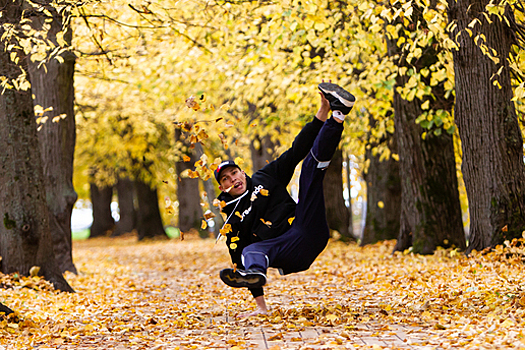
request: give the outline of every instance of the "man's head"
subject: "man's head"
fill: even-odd
[[[246,175],[234,161],[230,160],[221,163],[214,172],[215,177],[219,184],[219,189],[224,192],[228,193],[234,197],[236,197],[244,193],[247,189],[246,182]]]

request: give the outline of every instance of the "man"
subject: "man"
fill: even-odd
[[[329,231],[326,219],[323,190],[323,180],[326,169],[339,143],[343,129],[344,118],[351,110],[355,101],[355,97],[337,85],[323,82],[319,84],[321,105],[314,119],[306,125],[296,137],[291,147],[279,157],[249,177],[231,160],[221,163],[214,173],[222,192],[217,199],[226,202],[222,210],[227,216],[225,226],[230,225],[231,231],[227,233],[227,244],[235,269],[223,269],[219,274],[223,282],[232,287],[247,287],[255,299],[258,308],[253,312],[241,316],[249,316],[267,312],[262,285],[266,284],[266,271],[268,267],[278,268],[282,275],[306,270],[324,249],[329,241]],[[292,199],[286,188],[292,177],[296,166],[304,158],[300,178],[298,204]],[[328,119],[328,114],[331,109],[333,118]]]

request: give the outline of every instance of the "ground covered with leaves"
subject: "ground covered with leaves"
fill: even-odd
[[[405,325],[421,331],[418,345],[434,348],[524,348],[525,303],[523,249],[516,247],[520,242],[482,254],[476,252],[470,259],[453,250],[440,250],[431,256],[419,256],[408,253],[392,255],[393,241],[362,248],[333,241],[308,271],[284,277],[271,270],[266,295],[271,314],[239,320],[235,315],[255,307],[247,290],[235,290],[223,284],[218,277],[219,269],[231,266],[224,242],[214,245],[214,240],[189,239],[138,243],[134,237],[112,239],[105,238],[74,242],[74,260],[80,274],[67,274],[66,278],[77,292],[72,294],[55,292],[48,283],[36,277],[1,276],[0,301],[17,312],[17,318],[0,321],[0,346],[9,349],[29,349],[49,347],[64,349],[188,349],[225,348],[237,349],[262,348],[249,330],[265,330],[272,335],[263,341],[268,348],[280,349],[349,348],[381,348],[352,341],[363,325],[382,325],[374,336],[380,337],[390,332],[395,325]],[[321,336],[305,338],[294,337],[301,330],[323,328]],[[410,348],[410,339],[404,339]]]

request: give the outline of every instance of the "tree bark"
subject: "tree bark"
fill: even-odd
[[[403,99],[395,87],[403,87],[410,78],[407,74],[398,74],[394,91],[394,105],[395,125],[399,153],[402,196],[402,209],[399,239],[394,249],[402,251],[409,247],[402,245],[411,241],[414,253],[431,254],[438,247],[457,247],[464,250],[466,246],[462,222],[452,136],[445,132],[438,136],[432,130],[428,131],[425,139],[421,138],[424,131],[415,121],[423,112],[421,105],[425,102],[416,97],[411,101]],[[389,54],[393,57],[397,66],[418,70],[429,67],[437,61],[439,47],[435,45],[424,48],[423,53],[416,61],[406,62],[407,52],[399,51],[394,40],[387,40]],[[433,98],[423,97],[429,101],[431,110],[443,109],[451,110],[453,101],[444,97],[443,85],[432,86]],[[416,27],[415,23],[421,26],[425,25],[420,8],[415,5],[410,26]],[[401,30],[400,35],[411,34],[406,30]],[[431,86],[429,80],[426,85]]]
[[[269,162],[273,160],[273,152],[270,151],[274,149],[275,145],[272,141],[270,135],[266,135],[261,137],[260,135],[255,135],[254,138],[250,144],[251,157],[252,161],[252,168],[254,173],[264,167]]]
[[[72,182],[73,172],[73,161],[76,135],[75,130],[73,74],[74,74],[75,55],[67,50],[59,56],[65,61],[61,64],[55,57],[39,67],[40,62],[30,62],[30,77],[35,106],[39,105],[45,109],[52,107],[51,111],[45,112],[43,116],[48,118],[38,133],[43,163],[47,200],[50,216],[50,225],[56,259],[62,272],[69,271],[77,273],[72,258],[71,217],[74,204],[77,198]],[[38,30],[43,30],[45,20],[51,18],[46,38],[59,48],[60,46],[56,39],[57,35],[63,28],[62,22],[63,16],[57,12],[53,6],[44,6],[54,17],[49,17],[38,11],[38,16],[32,16],[32,26]],[[70,45],[72,36],[70,27],[66,24],[64,36],[65,44]],[[66,116],[57,122],[53,122],[53,117]],[[47,5],[52,2],[47,0]]]
[[[213,219],[214,223],[213,233],[216,238],[219,233],[219,230],[222,225],[224,221],[217,206],[214,205],[213,202],[217,195],[215,190],[214,181],[216,181],[214,177],[213,177],[205,181],[203,181],[204,189],[205,190],[208,203],[209,210],[215,215]],[[199,158],[204,154],[204,151],[201,144],[198,142],[195,146],[195,149]],[[208,229],[209,233],[211,231]]]
[[[115,222],[112,216],[111,209],[111,205],[113,194],[113,187],[104,186],[103,188],[99,187],[94,183],[90,183],[90,190],[93,215],[93,222],[90,228],[90,238],[105,236],[109,236],[113,231],[115,226]]]
[[[341,235],[340,240],[347,242],[351,241],[355,241],[351,224],[352,222],[349,211],[345,204],[343,193],[343,173],[342,169],[343,159],[343,154],[342,149],[338,148],[336,151],[331,161],[330,165],[326,171],[325,178],[323,182],[323,187],[325,198],[326,211],[326,215],[329,228],[336,231]]]
[[[203,217],[202,209],[200,202],[199,179],[183,178],[180,176],[183,171],[187,169],[193,169],[194,165],[197,160],[196,152],[192,149],[179,128],[175,129],[175,140],[178,142],[182,142],[183,146],[181,150],[182,154],[187,156],[191,159],[186,162],[182,161],[176,162],[176,172],[179,180],[177,184],[177,196],[179,204],[179,228],[181,232],[186,232],[192,229],[199,231],[201,226],[201,221]]]
[[[158,199],[157,190],[141,180],[136,180],[135,185],[138,203],[138,218],[137,223],[138,239],[141,240],[148,238],[168,238],[168,237],[164,229],[160,212]]]
[[[365,151],[365,157],[369,162],[368,172],[363,176],[367,187],[367,200],[366,219],[360,246],[397,238],[400,228],[401,198],[401,183],[399,166],[399,162],[395,160],[391,157],[387,160],[380,161],[380,155],[372,155],[372,147],[377,146],[377,142],[373,143],[368,143],[371,147]],[[386,143],[392,153],[398,153],[395,136],[391,134],[387,134],[384,140],[380,141]],[[371,129],[375,126],[375,122],[373,119],[370,124]],[[382,208],[378,203],[383,203]]]
[[[119,206],[119,213],[120,217],[111,236],[119,236],[131,232],[136,229],[136,212],[134,202],[134,185],[133,181],[126,177],[125,178],[121,177],[118,181],[116,186]]]
[[[2,152],[0,157],[0,215],[3,221],[0,227],[0,240],[1,272],[5,274],[17,272],[23,275],[28,275],[32,266],[40,266],[40,273],[58,289],[64,291],[73,291],[63,276],[56,262],[51,237],[42,163],[33,106],[31,89],[24,91],[9,87],[0,96],[0,148]],[[2,11],[0,18],[0,38],[4,33],[4,24],[18,25],[22,19],[22,1],[14,1],[0,0]],[[5,76],[9,82],[17,78],[23,71],[11,61],[9,52],[0,49],[0,76]],[[21,50],[15,52],[20,59],[20,63],[27,72],[27,58]]]
[[[470,223],[469,245],[467,253],[501,244],[507,239],[520,238],[525,227],[525,172],[523,162],[523,141],[514,104],[511,100],[513,96],[508,58],[515,34],[512,28],[505,24],[505,19],[499,19],[493,15],[489,17],[492,23],[488,23],[483,13],[489,1],[458,1],[449,1],[449,21],[455,21],[457,27],[450,33],[452,40],[457,40],[458,49],[453,51],[456,93],[455,116],[462,144],[463,158],[462,169],[469,203]],[[499,60],[497,64],[484,54],[474,40],[477,35],[483,35],[486,39],[485,44],[491,49],[496,49]],[[511,8],[507,6],[504,17],[514,26],[515,22]],[[468,25],[475,19],[479,20],[474,27]],[[469,27],[472,32],[471,37],[464,30]],[[500,87],[493,84],[497,81]]]

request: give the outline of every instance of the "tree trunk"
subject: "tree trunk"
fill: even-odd
[[[5,316],[7,316],[15,312],[8,307],[0,303],[0,320],[5,319]]]
[[[180,161],[175,163],[177,175],[179,180],[177,184],[177,196],[179,204],[179,228],[181,232],[186,232],[192,229],[200,230],[201,225],[201,221],[203,217],[202,209],[200,202],[199,179],[183,178],[180,176],[183,171],[187,169],[193,169],[196,161],[198,160],[195,151],[191,149],[187,141],[181,133],[181,131],[178,127],[175,131],[175,140],[184,143],[181,152],[190,158],[188,162]]]
[[[0,159],[0,215],[3,221],[0,227],[0,242],[1,272],[5,274],[17,272],[23,275],[29,275],[29,270],[34,266],[40,266],[40,273],[58,289],[64,291],[73,291],[63,276],[55,259],[49,224],[49,214],[47,206],[43,170],[33,106],[31,89],[23,91],[8,87],[0,96],[0,147],[2,151]],[[22,1],[14,1],[0,0],[2,11],[0,18],[0,38],[4,33],[4,24],[18,25],[22,19]],[[0,76],[4,76],[10,81],[15,79],[23,72],[10,60],[10,53],[0,49]],[[21,64],[27,69],[27,59],[21,51],[11,51],[18,55]]]
[[[402,196],[402,212],[400,226],[400,238],[394,249],[402,251],[407,248],[401,244],[408,242],[407,235],[411,237],[413,252],[423,254],[432,254],[437,247],[457,247],[464,250],[466,244],[462,222],[452,136],[446,132],[436,135],[432,130],[428,130],[426,138],[421,137],[424,131],[415,119],[424,113],[421,106],[424,101],[416,97],[411,101],[403,99],[396,87],[402,87],[409,81],[409,74],[398,74],[394,91],[394,105],[395,125],[399,153]],[[406,61],[408,52],[399,50],[394,40],[387,40],[388,49],[397,66],[418,70],[430,67],[437,62],[439,45],[427,46],[418,60]],[[453,101],[444,97],[443,85],[432,86],[432,97],[423,97],[430,105],[431,110],[443,109],[451,110]],[[423,28],[426,24],[418,7],[414,4],[413,22],[408,26],[416,28],[415,22]],[[409,31],[401,29],[400,35],[410,35]],[[424,81],[430,87],[430,81]]]
[[[325,197],[326,213],[328,225],[330,229],[339,232],[341,236],[340,240],[348,242],[355,240],[351,224],[351,219],[349,211],[345,204],[343,193],[343,170],[342,172],[343,154],[342,149],[338,148],[336,151],[331,161],[330,165],[326,171],[325,178],[323,182],[323,188]]]
[[[126,177],[124,178],[120,177],[116,185],[119,207],[119,213],[120,217],[111,236],[119,236],[131,232],[136,229],[136,212],[134,204],[134,185],[133,181]]]
[[[273,152],[270,151],[274,149],[275,145],[272,141],[270,135],[266,135],[262,137],[259,135],[255,135],[254,138],[250,144],[250,148],[252,161],[252,167],[253,173],[259,170],[271,161],[272,161]]]
[[[156,188],[152,188],[141,180],[135,180],[135,186],[138,203],[138,218],[137,223],[138,239],[142,240],[146,238],[166,238],[168,237],[164,229],[160,212],[157,192]]]
[[[366,219],[361,242],[361,246],[375,243],[379,241],[394,239],[398,236],[400,228],[401,198],[401,181],[399,173],[399,162],[395,160],[391,157],[387,160],[380,161],[380,155],[372,155],[372,148],[366,150],[365,157],[369,162],[368,170],[364,177],[367,188],[367,200]],[[380,141],[386,142],[389,148],[392,153],[398,153],[397,146],[394,135],[387,134],[385,140]],[[375,127],[375,122],[373,119],[370,124],[371,128]],[[369,144],[373,147],[378,144]]]
[[[214,223],[213,233],[216,238],[219,233],[219,230],[224,221],[217,206],[213,205],[213,202],[217,195],[214,184],[215,178],[213,177],[205,181],[203,181],[204,189],[205,190],[208,203],[209,210],[215,215],[213,219]],[[197,143],[195,146],[195,149],[199,158],[204,154],[204,151],[201,144]],[[211,232],[210,230],[207,231]]]
[[[68,271],[77,272],[72,259],[71,216],[74,204],[77,198],[72,182],[73,172],[73,160],[76,136],[75,129],[73,76],[74,72],[75,56],[70,51],[66,51],[59,56],[65,61],[61,64],[56,58],[52,58],[44,65],[39,66],[40,62],[31,62],[29,72],[34,99],[33,103],[46,109],[52,107],[51,111],[45,112],[43,116],[49,118],[38,133],[43,165],[48,206],[50,217],[50,226],[56,258],[62,272]],[[46,38],[57,46],[61,46],[56,39],[57,33],[62,32],[62,17],[53,6],[44,6],[54,15],[50,18],[38,11],[39,16],[31,16],[34,29],[41,30],[46,19],[53,18]],[[70,45],[71,41],[71,29],[68,25],[64,36],[65,44]],[[61,115],[65,117],[56,122],[51,120]]]
[[[457,23],[457,27],[451,33],[451,38],[458,41],[458,50],[453,50],[456,93],[455,116],[462,144],[463,158],[462,169],[469,203],[470,223],[470,232],[468,253],[473,250],[480,250],[503,243],[505,239],[520,238],[525,227],[525,174],[523,162],[523,141],[514,104],[511,100],[513,96],[508,58],[515,34],[511,28],[495,16],[490,16],[492,23],[488,23],[483,14],[488,1],[458,1],[449,1],[449,21]],[[499,63],[495,64],[488,56],[484,55],[473,39],[478,35],[485,36],[488,48],[496,50]],[[505,16],[512,25],[515,23],[511,9],[507,6]],[[468,25],[476,18],[478,22],[473,28]],[[473,32],[471,37],[464,31],[468,27]],[[501,87],[492,84],[497,80]]]
[[[90,183],[90,190],[93,215],[93,222],[90,228],[90,238],[105,236],[109,236],[115,228],[115,222],[112,216],[111,209],[111,205],[113,194],[113,187],[106,186],[101,188],[94,183]]]

